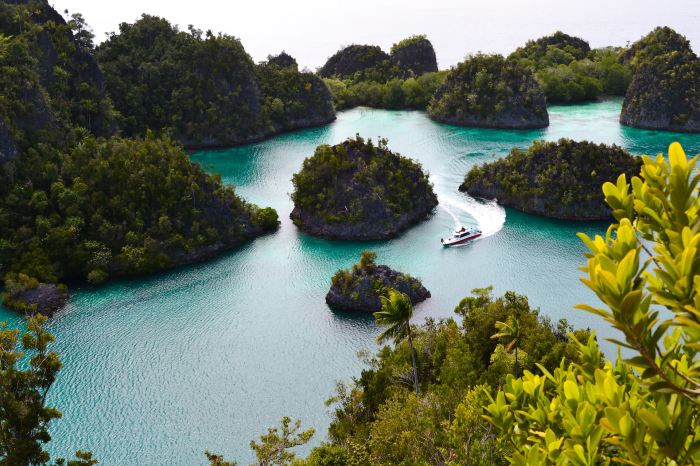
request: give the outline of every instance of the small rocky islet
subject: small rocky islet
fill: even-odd
[[[368,251],[363,251],[359,262],[350,269],[339,270],[333,277],[331,287],[325,298],[327,303],[332,309],[344,311],[375,312],[381,310],[381,298],[388,289],[393,289],[407,295],[414,305],[429,298],[431,294],[418,279],[406,274],[398,272],[385,265],[376,264],[376,254]]]
[[[301,170],[293,176],[294,191],[291,196],[295,206],[289,217],[299,229],[309,234],[329,239],[352,240],[377,240],[395,237],[410,226],[427,218],[438,204],[438,199],[428,178],[420,164],[388,149],[386,140],[380,139],[376,145],[370,139],[366,140],[359,136],[334,146],[320,145],[313,155],[305,160]]]
[[[503,159],[473,167],[467,174],[459,190],[477,198],[496,199],[500,204],[531,214],[566,220],[607,220],[611,218],[611,211],[605,202],[601,187],[607,181],[615,181],[620,174],[625,174],[628,179],[639,174],[642,159],[615,145],[596,144],[586,141],[578,142],[563,138],[557,142],[535,141],[526,151],[514,149]]]

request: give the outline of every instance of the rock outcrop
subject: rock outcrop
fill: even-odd
[[[390,60],[390,56],[378,46],[366,45],[350,45],[340,50],[330,57],[324,65],[319,71],[319,75],[326,78],[337,77],[345,78],[352,77],[355,73],[378,66]]]
[[[53,284],[39,283],[24,276],[25,282],[11,290],[7,291],[3,294],[3,304],[10,308],[29,315],[42,314],[48,317],[51,317],[66,304],[69,298],[68,292],[64,286]]]
[[[272,64],[282,68],[298,68],[297,62],[295,58],[283,51],[281,53],[275,56],[269,55],[267,61],[268,64]]]
[[[462,126],[513,129],[525,129],[542,128],[549,125],[549,120],[544,93],[534,77],[531,70],[516,61],[504,59],[501,55],[488,55],[478,54],[467,59],[449,72],[446,82],[437,91],[428,109],[430,117],[441,122]]]
[[[413,36],[402,41],[392,46],[391,53],[391,59],[392,63],[401,69],[406,76],[417,76],[429,72],[437,72],[438,70],[436,55],[432,43],[424,36]]]
[[[349,270],[340,270],[333,276],[331,288],[326,296],[326,303],[333,309],[345,311],[374,312],[381,310],[381,296],[389,289],[394,289],[407,295],[414,305],[425,300],[431,296],[430,292],[422,285],[421,281],[411,276],[394,270],[385,265],[376,265],[374,261],[376,254],[367,252],[363,252],[361,261]]]
[[[605,203],[601,187],[605,181],[615,181],[620,174],[626,174],[628,180],[639,173],[641,160],[619,147],[592,143],[585,141],[579,142],[563,139],[557,142],[536,141],[527,151],[513,149],[507,157],[494,162],[472,167],[459,190],[477,198],[496,199],[500,204],[529,213],[554,218],[572,220],[609,220],[612,212]]]
[[[313,156],[305,160],[302,169],[293,179],[295,190],[292,196],[295,206],[290,217],[301,230],[312,235],[332,239],[357,240],[374,240],[394,237],[410,226],[425,219],[437,205],[438,201],[427,176],[416,162],[388,150],[385,139],[375,146],[370,140],[366,142],[359,136],[334,146],[322,145],[317,148]]]

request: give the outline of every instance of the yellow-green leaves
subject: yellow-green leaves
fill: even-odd
[[[602,187],[605,198],[619,223],[611,225],[604,237],[578,235],[589,250],[582,280],[602,302],[601,306],[579,305],[579,309],[602,316],[623,334],[623,341],[611,340],[633,352],[623,361],[619,359],[615,365],[601,363],[593,335],[587,345],[580,345],[580,363],[561,367],[539,381],[534,374],[526,373],[522,379],[510,379],[489,409],[493,423],[498,427],[509,425],[515,453],[512,464],[695,464],[700,462],[700,298],[700,205],[697,186],[700,176],[692,174],[698,157],[688,159],[679,143],[670,145],[668,161],[662,156],[645,157],[640,177],[631,178],[631,191],[624,175]]]

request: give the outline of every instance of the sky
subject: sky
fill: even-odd
[[[426,34],[435,47],[440,68],[448,68],[462,60],[467,54],[479,51],[507,54],[525,41],[560,30],[584,38],[594,47],[609,45],[624,45],[639,38],[658,25],[669,25],[689,38],[696,52],[700,49],[700,0],[481,0],[355,0],[349,1],[327,0],[202,0],[185,2],[170,0],[121,0],[117,2],[94,0],[48,0],[59,11],[81,12],[91,26],[98,42],[104,40],[105,34],[117,30],[120,22],[134,22],[143,13],[162,16],[184,29],[191,24],[200,29],[226,33],[240,38],[248,52],[256,62],[284,50],[296,58],[301,67],[316,68],[343,45],[362,43],[379,45],[388,51],[392,44],[412,34]]]

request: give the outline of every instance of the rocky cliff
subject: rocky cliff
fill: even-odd
[[[669,28],[658,28],[632,46],[626,57],[633,66],[634,72],[632,81],[626,93],[620,117],[620,123],[630,126],[648,129],[657,129],[684,132],[700,132],[700,60],[690,48],[689,43],[685,38]]]
[[[335,77],[347,78],[351,77],[356,73],[389,62],[390,56],[378,46],[366,45],[350,45],[340,50],[330,57],[324,65],[319,71],[319,75],[326,78]]]
[[[331,288],[326,296],[326,303],[333,309],[346,311],[375,312],[381,309],[381,297],[391,288],[407,295],[414,305],[425,300],[431,296],[430,292],[422,285],[421,281],[407,274],[398,272],[385,265],[376,265],[374,261],[376,254],[363,251],[361,261],[349,270],[340,270],[333,276]]]
[[[437,72],[438,70],[436,55],[432,43],[424,36],[415,36],[404,40],[394,45],[391,50],[391,61],[403,71],[404,75],[409,76],[417,76],[429,72]]]

